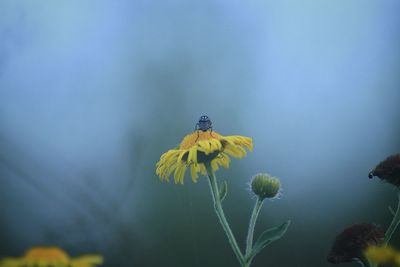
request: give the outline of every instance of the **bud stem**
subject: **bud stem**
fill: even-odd
[[[209,179],[209,184],[214,204],[214,208],[220,223],[222,226],[224,231],[228,238],[230,244],[241,266],[245,266],[245,259],[243,255],[231,230],[223,211],[219,194],[219,191],[215,175],[213,171],[211,166],[210,161],[204,162]]]
[[[254,231],[256,222],[257,219],[263,203],[263,199],[262,199],[259,197],[258,196],[254,206],[250,220],[247,237],[246,248],[246,257],[249,256],[252,250],[253,242]]]

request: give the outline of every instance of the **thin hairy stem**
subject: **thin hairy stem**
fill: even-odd
[[[231,230],[227,220],[224,214],[220,200],[218,187],[215,175],[211,167],[210,162],[206,162],[205,164],[207,172],[209,179],[209,184],[214,204],[214,208],[220,223],[224,231],[228,238],[230,244],[241,266],[245,266],[245,259],[243,255]]]
[[[376,267],[377,265],[369,261],[367,257],[363,256],[361,258],[356,261],[363,267]]]
[[[255,203],[250,220],[246,242],[246,256],[250,255],[251,251],[252,251],[253,241],[254,231],[256,222],[263,203],[263,200],[259,197],[257,197],[256,203]]]
[[[398,203],[397,208],[391,223],[387,230],[385,234],[384,244],[387,245],[400,222],[400,192],[398,192]]]

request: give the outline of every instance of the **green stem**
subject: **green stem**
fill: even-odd
[[[215,175],[211,167],[210,162],[206,162],[205,165],[209,179],[209,183],[212,196],[214,204],[214,208],[220,223],[222,226],[224,231],[228,238],[230,244],[241,266],[245,266],[245,260],[243,255],[231,230],[227,220],[224,214],[220,200],[218,187]]]
[[[254,206],[250,220],[247,237],[246,248],[246,257],[251,254],[253,244],[253,240],[254,232],[256,221],[257,219],[263,203],[263,200],[259,197],[257,197],[257,200]]]
[[[398,192],[398,203],[396,211],[391,223],[385,234],[384,245],[387,245],[391,238],[394,232],[398,226],[400,222],[400,192]]]
[[[358,261],[359,264],[363,267],[376,267],[376,264],[371,263],[366,257],[362,256]]]

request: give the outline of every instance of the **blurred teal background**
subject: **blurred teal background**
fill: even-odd
[[[207,114],[213,122],[214,130],[226,135],[238,134],[253,137],[255,150],[244,159],[232,161],[231,169],[219,171],[217,177],[228,180],[229,192],[224,204],[225,211],[240,244],[244,245],[248,221],[254,200],[248,186],[251,176],[259,172],[268,172],[281,178],[283,192],[280,199],[267,202],[261,211],[255,234],[291,218],[292,224],[284,238],[272,244],[255,259],[253,267],[331,266],[325,259],[336,235],[353,222],[373,222],[387,228],[391,220],[387,206],[396,204],[396,192],[392,187],[367,177],[369,171],[386,156],[400,151],[400,22],[398,1],[159,1],[29,1],[1,0],[0,9],[0,257],[22,255],[27,248],[37,245],[59,245],[73,256],[88,253],[102,253],[108,266],[239,266],[214,213],[206,179],[202,177],[196,185],[187,176],[184,186],[160,182],[155,173],[155,165],[161,154],[177,145],[184,136],[192,131],[200,115]],[[400,232],[396,232],[394,242],[400,248]]]

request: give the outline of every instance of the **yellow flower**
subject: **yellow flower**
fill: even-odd
[[[174,172],[174,182],[183,184],[184,176],[187,168],[189,167],[191,171],[191,175],[193,182],[197,181],[199,172],[205,175],[206,171],[204,163],[207,162],[211,162],[211,166],[214,171],[218,170],[220,165],[228,169],[230,162],[229,155],[239,158],[246,156],[246,148],[252,151],[253,147],[252,138],[241,136],[223,136],[213,131],[196,131],[186,136],[176,149],[172,149],[163,154],[157,164],[156,174],[163,180],[169,181],[170,176]]]
[[[374,246],[370,246],[364,252],[366,257],[372,262],[378,264],[390,264],[394,266],[400,266],[400,252],[390,247],[386,246],[380,246],[382,247]]]
[[[85,255],[75,258],[70,258],[67,253],[63,250],[57,247],[33,247],[26,252],[25,255],[19,258],[5,258],[0,261],[0,267],[42,267],[90,267],[103,264],[103,257],[99,255]]]

